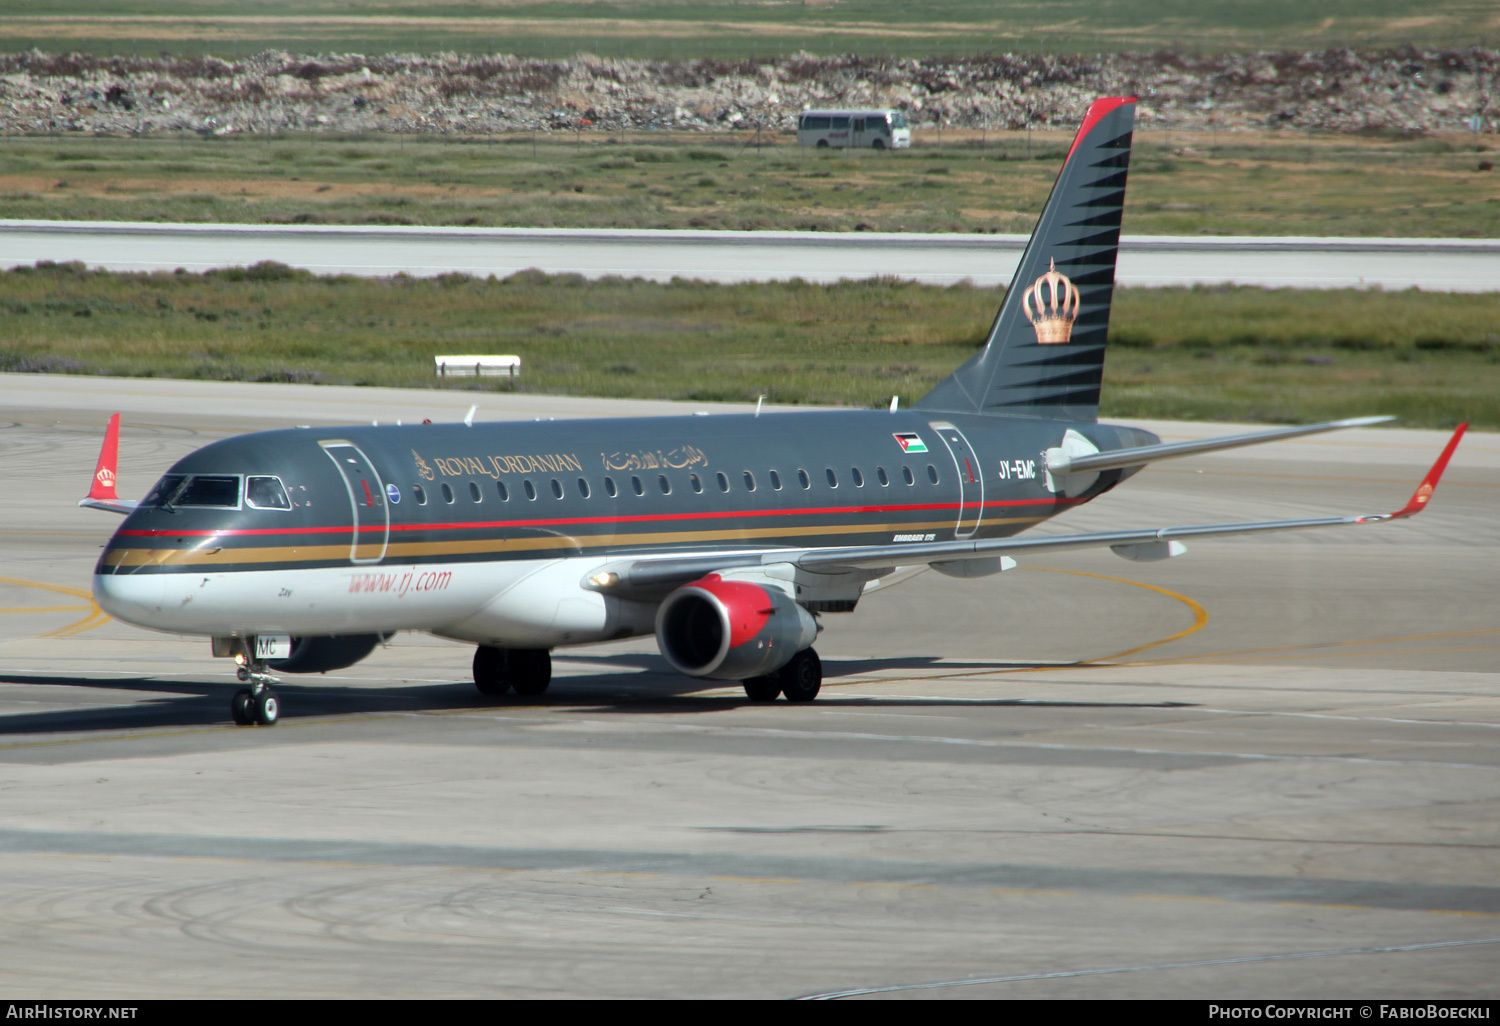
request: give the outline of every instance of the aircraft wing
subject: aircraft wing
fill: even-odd
[[[1405,506],[1390,513],[1273,521],[1181,526],[1032,537],[824,548],[640,559],[612,564],[589,579],[589,586],[602,591],[648,593],[688,582],[707,573],[770,564],[791,563],[804,570],[827,573],[949,563],[1073,549],[1107,547],[1126,558],[1147,561],[1165,558],[1183,552],[1180,539],[1377,523],[1413,517],[1426,506],[1468,425],[1460,425]]]
[[[116,494],[120,416],[117,411],[110,419],[100,453],[90,491],[86,497],[78,502],[79,507],[100,509],[124,515],[133,511],[138,506],[138,501],[121,499]]]

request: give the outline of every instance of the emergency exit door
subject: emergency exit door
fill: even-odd
[[[952,456],[959,484],[959,511],[955,528],[955,538],[967,538],[973,536],[979,527],[983,512],[984,500],[984,477],[978,458],[964,435],[951,423],[933,422],[929,425],[937,432]]]

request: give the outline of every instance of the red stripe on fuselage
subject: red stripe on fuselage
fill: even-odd
[[[611,517],[587,517],[418,524],[390,524],[389,531],[484,529],[512,527],[534,527],[721,519],[741,517],[796,516],[958,510],[972,508],[974,504],[943,503],[888,506],[835,507],[780,510],[717,511]],[[140,537],[235,537],[307,534],[348,533],[352,527],[347,525],[293,528],[231,529],[196,531],[151,530],[132,529],[118,531],[119,536]],[[984,509],[1074,503],[1082,500],[1066,497],[1046,499],[993,501],[982,504]],[[385,531],[385,525],[362,525],[360,531]]]

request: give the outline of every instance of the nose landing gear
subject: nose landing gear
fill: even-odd
[[[240,667],[237,673],[240,680],[250,683],[250,687],[237,691],[231,700],[231,714],[235,723],[242,726],[249,725],[273,726],[279,720],[279,700],[271,685],[280,681],[264,672],[264,663],[250,663]]]

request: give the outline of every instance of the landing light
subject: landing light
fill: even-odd
[[[599,587],[609,587],[618,584],[620,579],[618,573],[607,571],[602,571],[590,577],[590,582]]]
[[[234,660],[237,665],[245,666],[246,660],[246,655],[242,652],[235,653]]]

